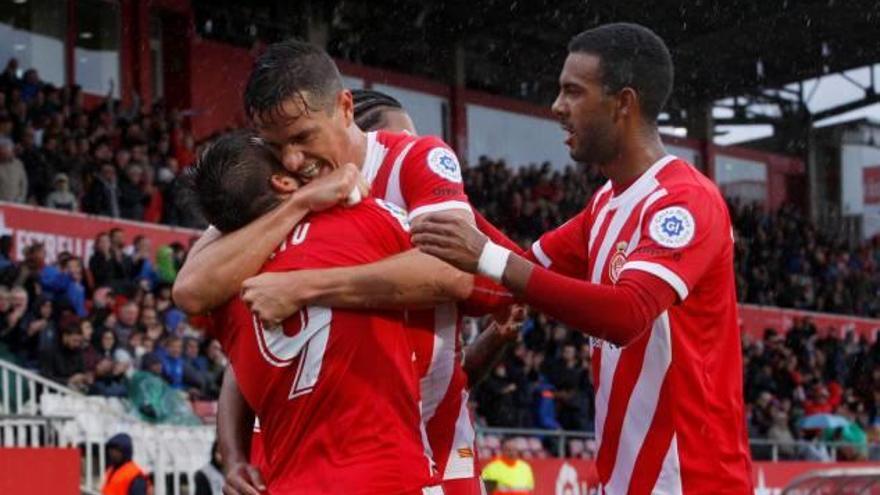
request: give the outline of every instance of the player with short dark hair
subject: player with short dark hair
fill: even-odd
[[[568,46],[569,53],[588,53],[597,56],[601,61],[601,81],[606,91],[611,95],[627,87],[633,88],[639,94],[639,106],[644,117],[647,121],[656,120],[671,94],[674,76],[674,70],[670,54],[661,38],[650,30],[635,24],[623,23],[605,25],[580,33],[571,40]]]
[[[552,109],[568,134],[566,142],[574,159],[597,166],[610,181],[596,192],[583,211],[559,228],[540,237],[525,258],[492,242],[463,222],[444,214],[431,214],[413,228],[413,242],[423,250],[467,271],[480,273],[502,282],[527,304],[591,336],[596,394],[596,434],[599,445],[596,462],[602,494],[681,493],[743,494],[752,492],[751,467],[743,401],[742,361],[733,270],[733,242],[730,215],[717,187],[690,164],[666,153],[657,129],[657,117],[672,84],[672,65],[664,42],[647,28],[631,24],[614,24],[585,31],[573,40],[559,79],[560,90]]]
[[[412,352],[402,311],[358,311],[308,305],[279,325],[267,326],[250,312],[239,296],[220,308],[214,315],[218,335],[244,397],[260,418],[266,458],[267,489],[270,493],[351,494],[399,493],[416,495],[433,482],[431,462],[424,452],[419,425],[418,381],[411,359]],[[335,267],[372,262],[410,249],[405,212],[378,199],[368,198],[351,208],[335,207],[308,215],[275,251],[263,270],[274,271]],[[248,132],[236,132],[220,137],[201,157],[193,172],[192,189],[207,220],[235,230],[279,205],[300,188],[297,179],[283,168],[265,145]],[[241,208],[240,214],[227,222],[228,210]],[[255,206],[245,207],[250,199]]]
[[[234,133],[217,140],[206,147],[190,177],[192,189],[197,192],[196,197],[207,221],[223,232],[232,232],[246,225],[254,219],[278,206],[283,200],[266,186],[274,175],[285,171],[268,147],[259,144],[257,136],[249,131],[235,131]]]

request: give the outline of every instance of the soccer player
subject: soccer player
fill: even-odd
[[[592,337],[596,403],[597,467],[604,494],[684,493],[743,494],[752,492],[750,461],[743,406],[742,367],[734,278],[732,228],[726,205],[716,186],[690,164],[666,153],[657,131],[657,117],[671,92],[673,76],[671,59],[665,43],[649,29],[631,24],[612,24],[585,31],[573,38],[560,78],[560,91],[552,108],[567,133],[566,142],[575,161],[596,165],[609,179],[578,215],[558,229],[542,236],[531,248],[531,257],[540,261],[541,267],[495,244],[464,222],[444,214],[430,215],[413,228],[413,243],[465,271],[482,273],[502,282],[526,303]]]
[[[374,195],[409,211],[409,219],[415,222],[425,213],[444,210],[470,224],[475,221],[464,191],[457,156],[439,138],[387,132],[364,133],[354,124],[351,92],[344,90],[335,64],[323,51],[305,43],[290,41],[270,46],[256,63],[246,88],[245,107],[264,141],[273,146],[286,168],[309,180],[347,163],[356,163]],[[462,315],[454,302],[471,296],[473,278],[415,249],[395,257],[363,266],[263,274],[245,282],[242,293],[252,310],[271,325],[309,305],[352,308],[435,307],[431,312],[410,315],[410,326],[432,330],[427,338],[417,339],[416,356],[432,356],[417,363],[424,376],[420,387],[423,415],[432,455],[441,478],[464,486],[458,494],[479,493],[480,485],[474,462],[474,432],[467,408],[467,378],[461,364],[460,328]],[[235,294],[246,278],[256,274],[262,263],[305,213],[285,203],[282,214],[273,212],[225,237],[211,232],[202,237],[175,282],[175,299],[187,312],[206,312]],[[230,463],[232,471],[249,471],[246,459],[233,459]],[[480,291],[478,297],[493,292]]]
[[[279,325],[267,328],[237,296],[215,313],[215,326],[244,396],[260,418],[267,460],[267,489],[272,494],[421,494],[434,478],[431,463],[422,446],[417,395],[417,379],[412,361],[412,353],[402,311],[358,311],[316,306],[305,307]],[[233,232],[281,203],[299,187],[291,173],[283,169],[270,149],[246,130],[221,137],[205,151],[194,171],[192,185],[206,218],[222,232]],[[350,209],[339,206],[309,215],[287,237],[264,267],[265,271],[331,267],[372,262],[409,249],[408,222],[402,209],[369,197]]]

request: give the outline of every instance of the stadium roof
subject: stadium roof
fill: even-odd
[[[804,107],[805,93],[791,83],[880,62],[880,0],[657,0],[649,3],[642,0],[485,0],[479,1],[373,0],[366,2],[343,0],[316,1],[295,6],[281,0],[255,0],[243,8],[237,0],[194,0],[197,26],[201,34],[246,44],[258,37],[270,42],[290,36],[305,37],[307,12],[326,20],[328,48],[336,57],[449,82],[452,77],[456,46],[464,47],[467,86],[546,105],[557,92],[557,78],[568,40],[579,31],[607,22],[630,21],[650,26],[669,43],[676,65],[676,87],[670,107],[671,123],[676,123],[676,110],[733,96],[745,96],[744,105],[767,103],[786,109]],[[873,80],[857,103],[849,103],[848,110],[879,101]],[[727,123],[768,123],[774,119],[737,112]],[[212,20],[210,29],[206,33],[205,20]],[[823,118],[835,114],[826,110]]]

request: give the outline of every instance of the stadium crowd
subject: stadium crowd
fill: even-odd
[[[86,393],[126,397],[133,370],[152,372],[192,399],[215,399],[226,360],[217,342],[208,338],[171,301],[170,288],[187,248],[178,244],[153,249],[149,239],[116,229],[95,238],[95,252],[86,260],[62,253],[53,263],[46,263],[46,249],[38,244],[25,247],[23,261],[12,262],[10,237],[0,238],[0,354]],[[59,88],[42,82],[33,68],[18,79],[13,59],[0,76],[0,199],[135,220],[198,227],[202,222],[181,199],[180,172],[193,163],[198,149],[179,112],[158,103],[145,112],[137,102],[127,109],[109,99],[87,111],[83,93],[75,86]],[[863,446],[838,454],[846,458],[880,458],[880,450],[866,447],[866,434],[880,442],[880,341],[869,341],[813,327],[809,321],[800,321],[785,334],[769,329],[762,340],[744,342],[746,392],[751,437],[784,441],[817,436],[798,427],[799,418],[822,411],[847,416],[857,427],[835,432],[827,439],[842,439]],[[738,291],[742,302],[870,316],[880,316],[880,247],[876,241],[853,250],[823,232],[791,206],[769,213],[756,205],[729,204],[736,227]],[[589,340],[540,314],[531,314],[523,326],[522,338],[473,393],[478,420],[484,425],[590,431],[594,422]],[[603,181],[596,171],[574,166],[555,172],[548,164],[513,168],[501,161],[482,158],[465,172],[469,198],[487,217],[524,247],[575,214]],[[778,453],[783,457],[820,459],[829,454],[817,446],[812,449],[789,448]]]

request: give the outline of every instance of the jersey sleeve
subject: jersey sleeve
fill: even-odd
[[[692,188],[682,188],[676,191],[670,191],[646,208],[638,242],[621,269],[621,273],[630,270],[638,270],[649,273],[663,280],[675,290],[680,301],[684,301],[690,292],[712,265],[718,261],[723,250],[732,244],[732,234],[729,216],[720,199],[707,198],[705,191]]]
[[[461,210],[472,211],[463,185],[461,168],[457,156],[441,139],[431,136],[419,138],[407,151],[400,172],[401,189],[409,212],[409,220],[426,213],[449,210]]]
[[[587,207],[560,227],[544,234],[533,244],[527,253],[527,257],[537,262],[543,267],[564,275],[581,279],[585,277],[588,267],[588,256],[587,233],[590,228],[590,208]]]

